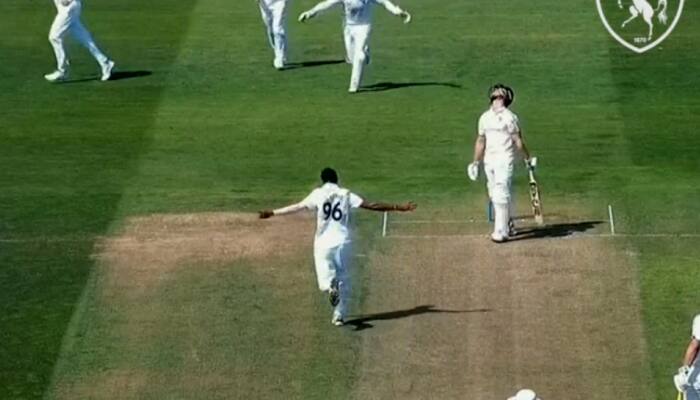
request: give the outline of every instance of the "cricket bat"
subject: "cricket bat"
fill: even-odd
[[[540,193],[539,187],[534,173],[534,168],[531,166],[528,167],[529,179],[529,190],[531,205],[533,211],[533,215],[535,220],[538,225],[544,225],[544,220],[542,210],[541,198]]]
[[[677,398],[677,400],[684,400],[684,397],[682,392],[678,391]]]

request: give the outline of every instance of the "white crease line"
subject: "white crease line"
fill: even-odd
[[[528,239],[563,239],[586,238],[638,238],[700,238],[700,233],[696,234],[653,233],[649,234],[623,234],[617,233],[613,235],[608,233],[601,234],[571,233],[573,234],[561,235],[541,236],[524,234],[521,236],[514,236],[512,242]],[[489,239],[489,234],[446,234],[444,235],[390,235],[386,238],[393,239],[426,239],[449,238],[480,238]]]

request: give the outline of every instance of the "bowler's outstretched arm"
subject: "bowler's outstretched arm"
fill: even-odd
[[[410,202],[403,204],[392,204],[377,202],[370,202],[364,201],[360,206],[361,208],[373,211],[400,211],[404,212],[416,210],[416,203]]]
[[[378,4],[382,5],[388,11],[394,15],[404,18],[404,22],[407,23],[411,21],[411,15],[406,11],[402,9],[398,6],[389,0],[373,0]]]
[[[307,208],[303,201],[299,203],[293,204],[288,206],[273,210],[265,210],[259,211],[259,218],[264,219],[271,218],[269,217],[275,216],[296,213],[307,209]]]
[[[299,18],[300,23],[306,20],[316,16],[319,12],[322,12],[334,6],[334,5],[341,4],[343,0],[324,0],[314,6],[314,7],[307,11],[302,13]]]

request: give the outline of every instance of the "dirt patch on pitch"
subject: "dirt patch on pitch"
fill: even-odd
[[[636,273],[632,260],[605,238],[536,239],[499,245],[494,244],[483,237],[444,237],[393,239],[372,259],[367,301],[355,322],[356,329],[363,329],[362,365],[356,399],[505,399],[523,387],[533,388],[545,399],[648,399],[649,373],[641,321]]]
[[[96,249],[96,266],[70,337],[66,343],[47,398],[68,399],[204,398],[211,399],[245,398],[243,393],[258,392],[265,397],[279,386],[279,381],[267,388],[271,378],[282,379],[287,374],[285,360],[290,359],[288,345],[274,347],[276,340],[286,340],[295,345],[313,347],[312,336],[307,334],[315,288],[309,268],[315,218],[308,214],[260,221],[254,214],[209,213],[183,215],[158,215],[129,219],[117,235],[102,239]],[[268,334],[266,330],[279,333],[283,338]]]
[[[146,371],[115,369],[117,370],[105,371],[91,376],[84,382],[77,382],[65,383],[57,389],[54,398],[62,400],[81,399],[92,399],[113,398],[132,399],[139,398],[139,394],[144,392],[148,386],[148,382],[153,380],[150,373]]]
[[[104,277],[107,281],[104,286],[124,293],[126,288],[133,295],[151,290],[161,282],[166,281],[170,272],[185,265],[191,268],[225,265],[237,260],[252,259],[282,258],[299,253],[301,249],[311,246],[314,219],[303,215],[262,221],[254,214],[226,213],[202,213],[198,214],[159,215],[131,218],[119,234],[103,240],[98,244],[97,257],[105,265],[109,266]]]

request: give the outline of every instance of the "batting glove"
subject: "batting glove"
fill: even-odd
[[[525,160],[526,167],[529,169],[533,169],[534,170],[537,164],[537,157],[530,157],[529,159]]]
[[[468,177],[471,181],[475,181],[478,179],[479,173],[479,162],[475,161],[474,161],[467,166],[467,173]]]

